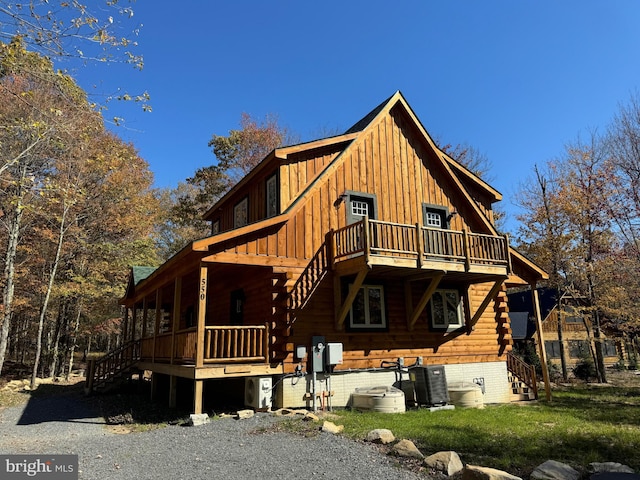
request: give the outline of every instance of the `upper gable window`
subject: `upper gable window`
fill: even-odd
[[[244,226],[248,224],[248,198],[246,197],[239,202],[234,206],[234,228],[238,228]]]
[[[216,220],[212,222],[212,235],[216,235],[216,234],[220,233],[220,221],[221,220],[217,219]]]
[[[449,217],[448,210],[446,207],[442,206],[427,204],[423,204],[423,223],[425,227],[432,228],[448,229],[449,227],[448,223]]]
[[[277,174],[274,174],[266,180],[266,217],[268,218],[276,216],[278,213],[278,203]]]
[[[357,192],[349,192],[346,194],[347,200],[346,212],[347,214],[347,222],[350,224],[358,222],[362,220],[366,216],[371,219],[376,219],[377,215],[376,214],[376,196],[372,194]]]

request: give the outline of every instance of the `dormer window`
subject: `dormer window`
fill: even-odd
[[[266,180],[266,217],[269,218],[276,216],[278,213],[278,199],[277,178],[277,174],[274,174]]]
[[[239,202],[234,206],[234,228],[238,228],[244,226],[248,224],[248,198],[246,197]]]

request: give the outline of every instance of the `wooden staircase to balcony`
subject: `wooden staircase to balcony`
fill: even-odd
[[[538,396],[535,368],[522,360],[518,357],[509,352],[507,355],[507,363],[508,375],[511,391],[511,402],[536,400]]]

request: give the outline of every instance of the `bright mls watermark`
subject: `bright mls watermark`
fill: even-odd
[[[0,455],[0,478],[9,480],[22,479],[74,480],[78,479],[78,455]]]

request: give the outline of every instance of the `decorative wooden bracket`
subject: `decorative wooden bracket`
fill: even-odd
[[[344,322],[349,312],[357,294],[364,281],[365,278],[369,271],[369,269],[364,269],[359,271],[354,282],[350,285],[348,294],[344,302],[341,306],[336,316],[336,329],[340,331],[344,328]],[[340,282],[338,277],[334,283],[334,296],[336,301],[336,305],[340,305]]]
[[[495,281],[493,286],[483,300],[481,304],[471,318],[467,324],[467,330],[469,334],[479,319],[495,296],[502,287],[504,281],[507,277],[501,277]],[[467,298],[470,299],[470,295],[468,293]]]
[[[427,288],[421,297],[415,309],[412,307],[411,296],[411,290],[410,281],[405,281],[405,294],[407,309],[408,330],[410,331],[414,329],[415,324],[422,313],[433,294],[437,288],[443,276],[445,275],[445,271],[439,271],[430,276],[431,280]]]

